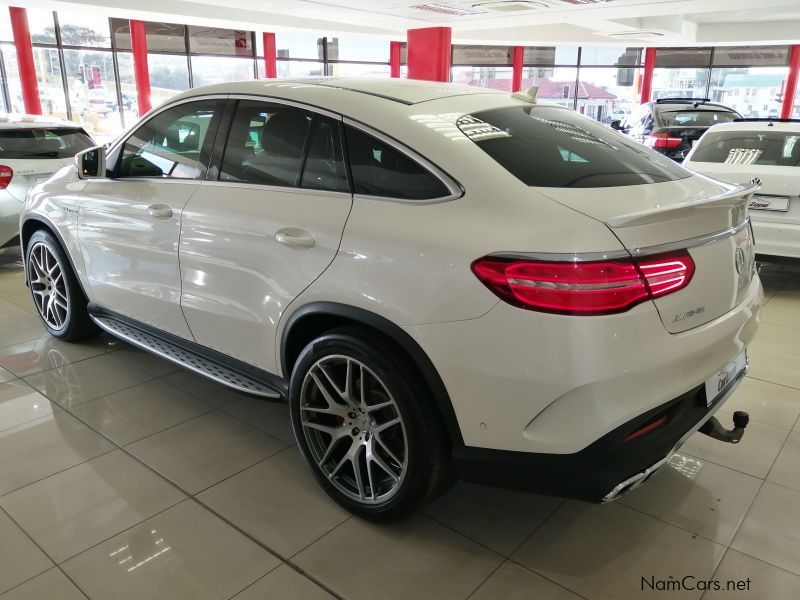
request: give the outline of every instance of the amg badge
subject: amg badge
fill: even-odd
[[[694,309],[677,314],[673,319],[672,323],[678,322],[696,315],[702,314],[705,310],[705,306],[701,306]]]

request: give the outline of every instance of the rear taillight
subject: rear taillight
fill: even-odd
[[[609,261],[575,262],[548,262],[486,256],[475,261],[471,267],[478,279],[500,298],[513,305],[535,311],[574,315],[599,315],[623,312],[644,301],[660,297],[686,287],[691,279],[695,269],[693,261],[687,250],[654,256]]]
[[[683,141],[681,138],[671,137],[665,133],[655,133],[644,138],[644,144],[650,147],[660,149],[672,149],[680,147]]]
[[[0,165],[0,190],[7,188],[11,181],[13,177],[13,170],[9,167],[4,165]]]

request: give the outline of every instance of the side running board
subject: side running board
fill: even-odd
[[[198,353],[116,319],[100,314],[94,314],[90,316],[100,328],[114,336],[138,347],[236,390],[265,398],[282,399],[282,394],[274,388],[261,381],[222,364]]]

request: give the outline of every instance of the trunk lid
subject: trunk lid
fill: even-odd
[[[762,197],[767,199],[788,198],[788,211],[759,209],[757,203],[753,203],[756,207],[751,206],[749,212],[751,219],[756,222],[761,221],[768,222],[800,224],[800,167],[794,167],[750,164],[746,165],[688,161],[686,167],[703,174],[728,183],[749,186],[751,181],[754,177],[760,180],[760,187],[754,195],[754,201]]]
[[[655,245],[659,253],[687,248],[695,264],[695,273],[689,285],[680,291],[659,298],[654,301],[666,329],[675,334],[708,322],[728,312],[742,301],[752,280],[754,269],[754,255],[751,231],[746,222],[747,206],[754,189],[724,184],[698,175],[676,181],[634,186],[586,189],[572,188],[535,188],[541,193],[562,204],[605,223],[628,250],[634,255],[651,254]]]

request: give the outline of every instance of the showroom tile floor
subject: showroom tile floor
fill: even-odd
[[[602,506],[460,484],[405,522],[381,527],[351,517],[318,491],[293,444],[286,406],[245,397],[104,336],[76,346],[48,338],[32,311],[18,263],[0,255],[0,600],[53,598],[282,599],[556,599],[619,599],[657,597],[666,593],[642,588],[642,578],[664,587],[690,576],[686,583],[751,579],[749,591],[684,591],[680,598],[789,599],[800,594],[800,262],[760,265],[768,299],[751,357],[751,374],[725,408],[749,410],[752,421],[740,446],[721,444],[696,435],[651,482],[616,503]]]

